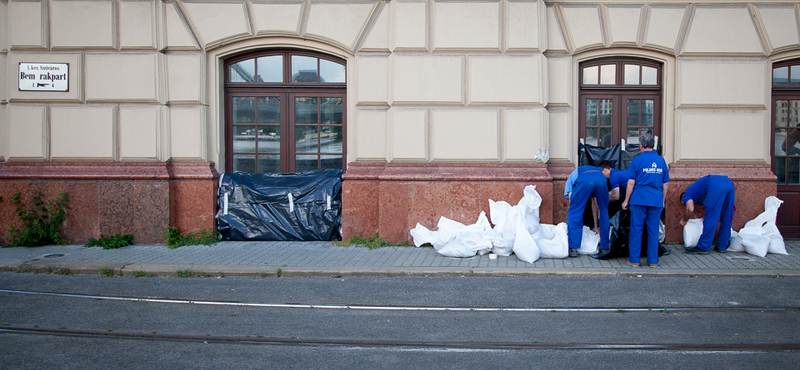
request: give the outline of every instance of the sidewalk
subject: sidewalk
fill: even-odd
[[[666,245],[672,252],[660,258],[660,266],[656,268],[643,267],[633,268],[626,266],[624,257],[605,261],[585,256],[563,259],[540,259],[532,265],[519,260],[513,255],[492,260],[487,255],[468,258],[452,258],[439,255],[432,247],[385,247],[372,250],[358,246],[340,247],[328,242],[222,242],[209,246],[189,246],[172,249],[162,246],[135,245],[115,250],[104,250],[98,247],[89,248],[77,245],[53,246],[34,248],[0,248],[0,271],[14,271],[32,268],[39,272],[53,272],[66,266],[72,274],[98,274],[100,268],[111,268],[115,275],[130,275],[139,272],[160,276],[176,276],[176,272],[190,270],[197,276],[252,276],[256,277],[345,276],[633,276],[725,276],[748,277],[800,277],[800,241],[786,241],[788,255],[769,254],[764,258],[742,253],[710,253],[702,256],[684,254],[683,245]]]

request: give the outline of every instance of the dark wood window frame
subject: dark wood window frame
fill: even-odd
[[[662,91],[662,71],[663,67],[661,63],[645,59],[612,57],[586,61],[579,64],[579,139],[586,139],[586,105],[587,99],[608,99],[612,101],[611,145],[620,143],[620,139],[627,138],[627,126],[625,125],[627,113],[623,111],[623,107],[627,107],[627,100],[648,99],[653,99],[653,133],[659,137],[659,146],[663,145],[661,117]],[[639,85],[624,85],[625,64],[639,65]],[[600,70],[602,65],[613,65],[615,72],[614,84],[600,85]],[[584,84],[584,68],[598,66],[598,84]],[[655,85],[641,85],[643,70],[642,66],[656,69]],[[600,137],[597,144],[601,144]]]
[[[345,82],[346,80],[346,61],[329,55],[296,49],[270,49],[238,55],[227,59],[224,64],[225,144],[226,172],[232,172],[234,155],[233,144],[233,108],[232,103],[234,97],[279,97],[281,114],[279,134],[281,138],[280,153],[280,172],[295,172],[296,164],[295,138],[295,121],[294,102],[296,97],[333,98],[341,98],[342,103],[341,124],[342,146],[341,153],[331,153],[317,152],[318,167],[320,156],[329,155],[342,155],[342,169],[346,168],[347,160],[346,156],[347,152],[347,101],[346,82],[341,83],[319,82],[291,82],[292,77],[291,56],[300,56],[317,58],[317,76],[320,76],[320,59],[336,63],[345,67]],[[230,82],[230,66],[239,62],[257,58],[278,55],[283,56],[283,73],[282,80],[290,82]],[[261,155],[266,154],[255,152],[246,154]],[[322,126],[339,126],[337,125],[317,125]],[[318,118],[320,112],[318,103]]]

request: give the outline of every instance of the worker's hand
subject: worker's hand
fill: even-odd
[[[679,222],[680,225],[682,226],[686,226],[687,223],[682,217]]]
[[[623,202],[621,206],[623,210],[627,210],[628,208],[628,202],[627,200]]]
[[[595,227],[594,232],[599,235],[599,228],[597,227]]]

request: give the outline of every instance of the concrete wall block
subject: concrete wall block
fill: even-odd
[[[165,17],[166,48],[170,49],[189,50],[199,49],[196,38],[182,17],[180,12],[176,3],[167,3],[164,5]]]
[[[686,5],[660,5],[658,6],[651,6],[650,15],[646,35],[645,44],[673,51],[676,47],[686,9]]]
[[[78,106],[51,106],[50,111],[50,134],[51,160],[72,160],[79,159],[112,160],[114,156],[114,145],[116,106],[109,106],[82,105]]]
[[[508,2],[507,7],[507,28],[508,32],[506,44],[509,49],[544,49],[540,44],[540,27],[542,27],[540,20],[540,13],[544,8],[540,6],[541,1],[533,2]]]
[[[161,106],[120,106],[119,111],[119,154],[122,161],[158,160],[159,156],[159,147],[161,123]]]
[[[614,6],[608,6],[608,16],[611,33],[610,37],[612,45],[621,43],[626,44],[636,44],[638,39],[640,20],[642,9],[642,5],[616,5]]]
[[[387,113],[389,112],[385,109],[357,109],[356,114],[355,140],[356,146],[356,161],[365,160],[385,160],[387,154],[386,149]]]
[[[81,54],[75,53],[27,53],[9,52],[7,64],[4,70],[9,77],[7,89],[9,101],[13,102],[18,101],[43,101],[78,102],[82,99],[83,83]],[[69,66],[68,91],[64,92],[32,91],[19,91],[18,86],[19,63],[67,63]]]
[[[687,33],[685,45],[683,49],[683,53],[764,53],[764,48],[749,11],[746,5],[739,6],[697,6]]]
[[[204,120],[205,114],[203,107],[187,106],[174,106],[169,108],[170,144],[170,159],[202,160],[204,151],[204,135],[203,128],[205,124]]]
[[[485,48],[500,49],[500,2],[438,2],[435,7],[434,38],[436,48]]]
[[[768,38],[773,48],[790,47],[797,47],[800,40],[798,40],[798,25],[795,13],[796,4],[757,4],[756,7],[760,15],[767,33]]]
[[[770,81],[764,80],[771,77],[767,70],[767,62],[762,60],[754,61],[729,60],[725,61],[701,59],[678,60],[678,104],[704,104],[749,105],[770,106],[765,99],[769,97],[765,90],[770,85]]]
[[[427,14],[427,3],[424,1],[402,1],[398,0],[395,4],[395,48],[412,48],[425,49],[427,46],[428,24],[426,16]]]
[[[126,53],[105,54],[99,53],[85,55],[86,66],[86,101],[143,101],[154,102],[159,99],[158,91],[160,75],[159,70],[159,53],[144,53],[140,54]]]
[[[523,55],[513,56],[472,56],[468,58],[470,89],[470,101],[475,102],[503,102],[526,103],[542,103],[542,96],[541,91],[545,82],[542,77],[544,57],[540,55]]]
[[[275,32],[297,34],[299,29],[303,8],[303,2],[279,3],[273,3],[254,1],[252,3],[253,14],[256,24],[256,31],[260,33],[267,32]]]
[[[155,3],[151,1],[133,0],[122,0],[119,4],[119,27],[120,49],[153,49],[157,48],[156,37],[156,10]]]
[[[571,36],[573,46],[575,50],[588,47],[603,45],[603,30],[601,26],[600,12],[597,5],[562,5],[564,17],[565,27]]]
[[[311,8],[307,22],[306,34],[312,34],[336,41],[344,45],[352,48],[356,40],[371,14],[374,5],[371,3],[346,3],[342,4],[334,3],[322,3],[312,2]]]
[[[551,5],[546,7],[547,31],[547,50],[567,52],[567,46],[562,26],[560,24],[554,6]]]
[[[464,58],[459,56],[403,55],[397,55],[394,60],[393,78],[394,82],[394,101],[450,102],[463,103],[463,64]]]
[[[722,161],[751,160],[761,160],[769,162],[769,154],[768,147],[770,140],[765,129],[769,124],[771,114],[767,111],[679,111],[675,118],[680,128],[678,132],[678,142],[680,147],[677,160],[718,160]]]
[[[8,54],[4,53],[0,53],[0,103],[7,101],[8,97],[7,94],[7,90],[12,87],[8,85],[8,76],[18,76],[18,69],[12,74],[6,73],[7,69],[8,58]],[[17,81],[18,77],[12,77],[12,83],[17,84],[18,80]]]
[[[553,159],[565,159],[571,161],[575,155],[573,150],[577,150],[577,136],[573,130],[573,112],[570,110],[561,110],[557,111],[548,111],[548,117],[549,125],[548,125],[550,158]]]
[[[249,21],[245,11],[245,5],[243,1],[235,1],[233,2],[216,3],[196,2],[185,2],[185,6],[203,40],[206,45],[212,44],[218,41],[242,35],[249,34]]]
[[[56,48],[105,48],[110,49],[115,47],[115,34],[111,1],[70,1],[50,0],[50,7],[51,47]]]
[[[534,162],[534,156],[538,150],[546,147],[546,142],[547,138],[543,136],[546,110],[542,109],[509,109],[505,111],[505,120],[503,134],[503,159],[509,161],[517,161]]]
[[[0,27],[0,51],[8,50],[9,46],[8,39],[8,23],[9,21],[8,4],[7,0],[0,3],[0,18],[5,26]]]
[[[390,5],[386,5],[382,9],[370,30],[368,30],[368,34],[365,39],[361,47],[362,50],[367,49],[389,49],[390,45],[389,39],[390,37],[390,18],[393,13],[390,9]]]
[[[204,73],[203,66],[204,59],[202,54],[167,54],[168,100],[171,102],[186,101],[191,102],[203,102]]]
[[[385,56],[359,56],[356,61],[357,65],[357,96],[359,102],[388,102],[389,59]]]
[[[433,109],[431,118],[432,134],[432,161],[499,161],[499,111],[493,110]]]
[[[390,110],[391,122],[392,160],[409,161],[427,161],[428,135],[428,109],[402,109],[394,108]]]
[[[547,83],[549,103],[566,104],[570,104],[573,90],[572,79],[573,74],[572,71],[572,58],[567,56],[563,57],[551,57],[547,57],[547,66],[548,78]]]
[[[47,48],[47,25],[44,21],[43,13],[44,15],[45,6],[43,1],[10,1],[8,3],[8,28],[9,44],[12,49],[16,47],[21,48]]]
[[[15,105],[11,104],[6,107],[7,126],[5,132],[5,140],[3,143],[6,148],[5,153],[7,160],[43,160],[47,158],[47,150],[44,140],[46,136],[46,106],[20,105]]]

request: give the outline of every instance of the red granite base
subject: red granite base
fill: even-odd
[[[543,200],[540,210],[540,222],[555,224],[567,220],[568,202],[563,196],[564,184],[574,167],[572,163],[540,165],[419,164],[351,163],[344,177],[342,227],[344,240],[359,233],[365,236],[379,235],[390,242],[412,241],[409,232],[418,223],[434,230],[440,217],[445,217],[467,224],[474,223],[482,210],[489,214],[488,199],[503,200],[515,205],[521,199],[525,185],[535,185]],[[709,174],[728,175],[737,186],[736,212],[733,228],[737,230],[763,211],[765,197],[776,194],[775,178],[768,165],[680,164],[671,164],[666,209],[666,242],[682,242],[682,227],[678,224],[682,207],[678,196],[696,179]]]
[[[0,238],[6,242],[11,225],[21,226],[11,201],[17,191],[26,203],[30,203],[30,196],[40,191],[45,199],[55,198],[62,192],[68,196],[67,218],[64,224],[63,233],[68,242],[74,244],[86,244],[90,238],[98,238],[102,235],[132,234],[136,244],[159,244],[164,242],[163,235],[169,226],[179,226],[185,232],[214,227],[215,188],[217,175],[212,163],[195,164],[139,163],[0,163]]]

